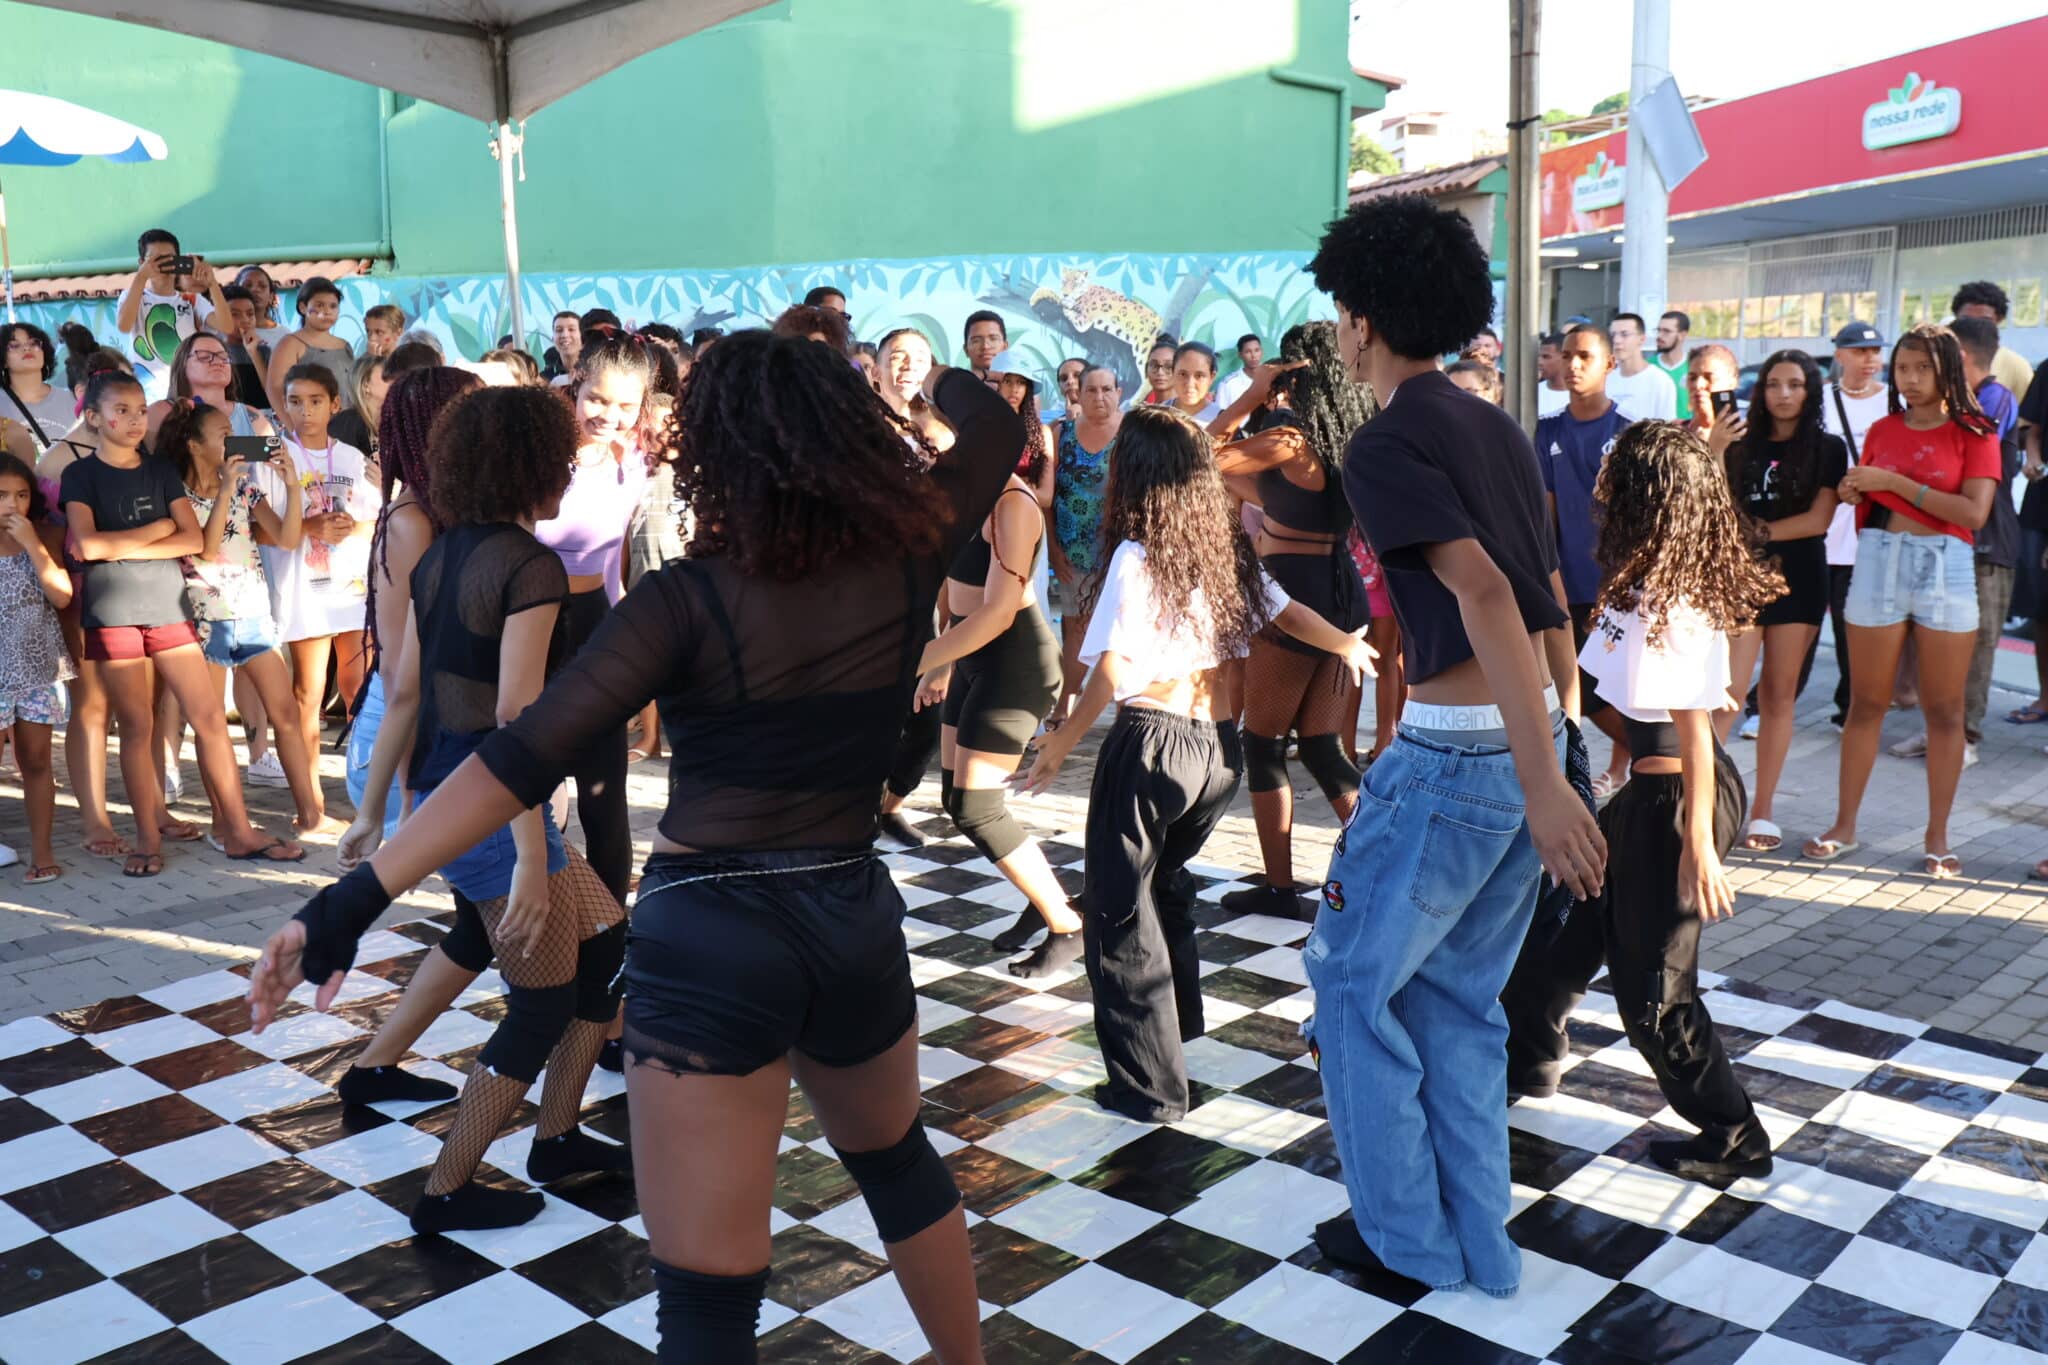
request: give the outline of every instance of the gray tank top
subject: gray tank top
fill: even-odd
[[[352,350],[346,347],[326,349],[307,346],[301,358],[302,363],[313,363],[329,370],[334,376],[339,396],[337,408],[351,407],[349,381],[355,358]]]

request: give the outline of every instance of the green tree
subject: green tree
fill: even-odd
[[[1554,108],[1544,112],[1541,116],[1541,122],[1547,128],[1551,125],[1575,120],[1580,116],[1566,110]],[[1542,137],[1542,144],[1552,146],[1561,145],[1568,139],[1565,133],[1546,133]]]
[[[1354,131],[1350,149],[1349,168],[1351,173],[1367,171],[1377,176],[1400,174],[1401,168],[1391,153],[1376,141],[1362,132]]]
[[[1591,115],[1596,116],[1624,112],[1628,108],[1629,98],[1627,91],[1623,91],[1601,99],[1592,108]]]

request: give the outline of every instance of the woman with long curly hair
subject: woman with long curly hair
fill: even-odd
[[[1270,623],[1340,657],[1355,675],[1368,670],[1371,648],[1290,599],[1262,570],[1219,471],[1209,436],[1185,416],[1163,406],[1126,412],[1113,450],[1103,506],[1102,543],[1109,561],[1087,580],[1081,604],[1091,623],[1080,654],[1093,671],[1068,724],[1045,738],[1024,786],[1041,791],[1112,699],[1120,709],[1096,760],[1087,815],[1082,909],[1085,961],[1108,1079],[1095,1091],[1098,1105],[1144,1122],[1173,1122],[1186,1114],[1189,1096],[1182,1044],[1204,1033],[1191,882],[1184,873],[1234,796],[1243,770],[1230,662],[1243,656]]]
[[[1825,539],[1837,501],[1835,488],[1849,468],[1846,444],[1822,428],[1822,377],[1818,366],[1805,352],[1790,348],[1773,354],[1764,364],[1745,433],[1726,451],[1726,468],[1740,508],[1761,525],[1761,533],[1788,585],[1784,593],[1761,611],[1755,626],[1732,641],[1732,676],[1747,681],[1761,652],[1763,667],[1757,690],[1759,717],[1756,781],[1742,846],[1752,851],[1774,851],[1782,844],[1782,829],[1771,819],[1777,787],[1789,748],[1801,673],[1830,605]],[[1729,712],[1716,718],[1717,735],[1724,744],[1738,717]]]
[[[1026,423],[1026,442],[1015,471],[1029,487],[1042,510],[1050,507],[1054,491],[1054,473],[1048,424],[1043,421],[1040,413],[1037,383],[1026,375],[1006,371],[997,375],[997,390]]]
[[[1231,492],[1263,513],[1255,545],[1265,569],[1289,594],[1347,631],[1366,625],[1371,617],[1366,592],[1345,541],[1353,520],[1344,496],[1339,464],[1346,443],[1372,414],[1369,393],[1350,378],[1336,349],[1334,324],[1311,321],[1284,334],[1279,362],[1259,367],[1247,388],[1211,426],[1212,433],[1227,437],[1275,391],[1285,392],[1285,404],[1272,413],[1257,435],[1220,450],[1217,463]],[[1265,874],[1256,884],[1226,894],[1222,903],[1233,911],[1308,920],[1314,913],[1294,879],[1291,851],[1293,796],[1287,769],[1288,735],[1299,734],[1299,755],[1341,823],[1349,820],[1360,780],[1339,729],[1356,715],[1343,661],[1270,629],[1254,643],[1246,667],[1243,751]]]
[[[1929,809],[1922,870],[1938,880],[1961,876],[1962,862],[1949,849],[1948,821],[1964,760],[1964,693],[1978,625],[1973,539],[1988,519],[2003,471],[1998,438],[1966,379],[1960,344],[1946,327],[1922,323],[1903,335],[1892,350],[1890,413],[1869,428],[1857,466],[1839,484],[1840,500],[1859,510],[1856,562],[1844,613],[1850,646],[1852,699],[1843,735],[1837,816],[1826,833],[1805,843],[1804,857],[1830,862],[1857,851],[1856,822],[1909,633],[1918,661],[1919,698],[1926,726]]]
[[[1736,1076],[1697,990],[1699,936],[1704,925],[1733,913],[1735,900],[1722,863],[1744,820],[1742,778],[1715,736],[1714,717],[1739,712],[1740,696],[1731,694],[1731,643],[1787,592],[1785,577],[1761,554],[1760,524],[1739,509],[1721,463],[1693,430],[1677,423],[1641,422],[1626,430],[1604,462],[1595,487],[1599,516],[1595,557],[1605,572],[1581,662],[1627,726],[1633,774],[1599,816],[1610,853],[1605,892],[1572,914],[1550,949],[1540,989],[1508,991],[1510,1085],[1522,1094],[1553,1092],[1568,1045],[1563,1023],[1604,961],[1624,1027],[1674,1110],[1701,1131],[1689,1140],[1651,1142],[1650,1160],[1682,1177],[1709,1180],[1766,1175],[1772,1168],[1770,1140]]]
[[[901,926],[905,907],[875,849],[875,796],[906,716],[946,565],[991,510],[1024,438],[1017,416],[971,374],[938,368],[923,385],[958,435],[942,457],[884,408],[845,359],[811,343],[749,330],[707,351],[684,391],[679,420],[683,490],[695,518],[689,556],[647,576],[537,701],[438,783],[435,820],[408,820],[389,843],[272,937],[251,990],[262,1023],[302,977],[318,982],[317,1006],[332,1004],[358,937],[397,894],[507,820],[543,801],[584,749],[658,697],[672,740],[667,803],[638,897],[628,962],[625,1048],[639,1200],[652,1246],[661,1360],[709,1365],[755,1360],[755,1326],[770,1259],[768,1214],[792,1074],[864,1194],[901,1286],[940,1362],[982,1360],[971,1253],[955,1184],[918,1122],[916,1003]],[[908,459],[907,437],[932,467]]]
[[[464,821],[465,791],[441,787],[539,694],[550,668],[561,661],[557,625],[569,589],[561,560],[537,541],[532,528],[558,508],[576,466],[577,428],[558,396],[534,388],[482,388],[455,401],[435,422],[428,454],[433,517],[441,530],[413,569],[406,627],[386,644],[391,690],[356,820],[340,842],[339,859],[359,887],[377,876],[365,859],[383,842],[386,792],[403,758],[420,807],[399,826],[392,849],[402,849],[414,828],[452,831],[432,854],[442,876],[476,906],[507,984],[506,1012],[477,1060],[410,1221],[420,1234],[514,1226],[540,1214],[544,1196],[475,1183],[480,1162],[545,1066],[547,1074],[526,1173],[536,1186],[584,1172],[622,1172],[630,1165],[627,1153],[578,1129],[583,1090],[619,1000],[613,987],[624,949],[624,909],[556,828],[544,800],[494,809],[484,821]],[[315,931],[299,935],[328,997],[353,952],[353,940]],[[273,957],[252,992],[266,1025],[283,964]]]
[[[379,425],[383,505],[372,541],[366,617],[369,629],[370,676],[347,742],[345,787],[358,815],[364,808],[375,744],[382,729],[411,604],[412,573],[441,529],[431,496],[430,435],[441,411],[484,384],[474,373],[442,365],[401,373],[384,398]],[[385,1100],[432,1102],[452,1098],[456,1091],[448,1083],[403,1071],[399,1063],[414,1042],[491,961],[492,949],[473,900],[455,889],[456,924],[428,952],[383,1023],[335,1085],[344,1104],[366,1105]],[[395,772],[383,800],[383,837],[394,833],[406,806]]]

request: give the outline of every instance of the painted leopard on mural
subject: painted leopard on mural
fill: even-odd
[[[1039,289],[1030,300],[1034,306],[1044,299],[1057,302],[1070,325],[1080,334],[1099,332],[1128,346],[1141,374],[1153,341],[1166,329],[1161,315],[1151,307],[1099,284],[1089,284],[1089,271],[1070,268],[1062,270],[1061,290]]]

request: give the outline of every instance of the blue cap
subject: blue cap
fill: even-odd
[[[1838,331],[1833,340],[1833,345],[1838,349],[1882,348],[1886,344],[1882,335],[1874,325],[1860,321],[1851,321]]]

